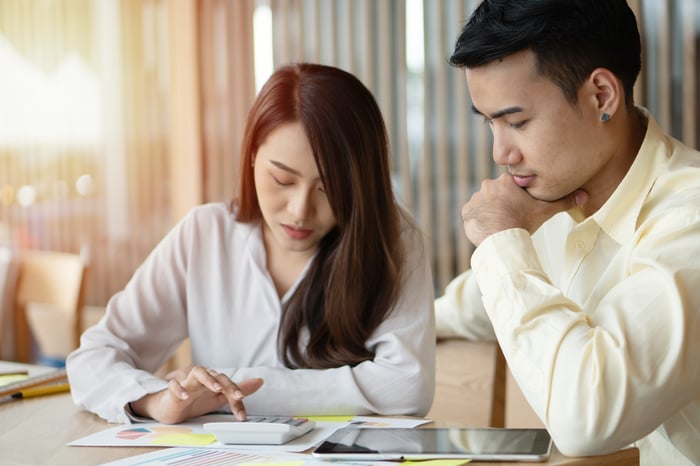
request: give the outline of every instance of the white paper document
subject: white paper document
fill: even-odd
[[[207,415],[180,424],[170,425],[158,423],[148,423],[126,424],[108,428],[73,441],[67,444],[73,446],[119,446],[132,447],[143,446],[158,447],[194,447],[204,449],[244,450],[266,452],[302,452],[314,446],[329,436],[338,429],[351,424],[371,428],[394,427],[415,427],[431,421],[420,419],[406,419],[363,416],[353,417],[343,421],[324,421],[322,417],[312,417],[316,422],[315,428],[308,433],[281,445],[228,445],[218,442],[213,434],[204,431],[203,424],[207,422],[233,421],[232,415]]]
[[[138,455],[104,464],[101,466],[178,466],[195,464],[199,466],[223,466],[262,463],[284,463],[291,464],[308,460],[309,455],[296,453],[283,453],[271,455],[266,455],[250,451],[236,451],[228,449],[175,447]]]

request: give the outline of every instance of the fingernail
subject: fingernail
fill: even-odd
[[[189,398],[189,393],[184,391],[180,393],[180,398],[184,400]]]
[[[244,398],[244,396],[242,392],[238,390],[237,389],[234,393],[234,396],[239,400]]]
[[[222,390],[222,386],[218,383],[217,382],[213,383],[213,386],[216,391],[220,391]]]

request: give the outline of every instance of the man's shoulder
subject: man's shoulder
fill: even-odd
[[[700,152],[674,139],[669,137],[666,169],[660,173],[651,190],[650,196],[667,198],[683,203],[690,201],[695,207],[700,206]]]

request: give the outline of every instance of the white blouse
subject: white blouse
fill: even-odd
[[[402,237],[407,251],[400,295],[391,312],[365,344],[375,353],[374,359],[357,365],[326,369],[288,369],[280,360],[277,349],[277,336],[283,304],[290,298],[306,270],[280,301],[273,282],[265,266],[266,260],[260,225],[238,223],[227,204],[213,203],[194,208],[160,243],[138,269],[125,288],[110,299],[104,319],[82,334],[81,345],[67,358],[67,370],[75,403],[111,422],[130,422],[124,408],[127,403],[166,388],[168,383],[152,374],[166,362],[186,337],[190,339],[193,363],[213,368],[229,376],[234,382],[253,377],[263,377],[263,387],[244,400],[248,414],[307,415],[357,414],[424,415],[431,408],[434,392],[434,362],[435,340],[432,278],[428,253],[421,232],[406,226]]]

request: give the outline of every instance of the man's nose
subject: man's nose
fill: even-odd
[[[493,152],[492,154],[494,162],[498,165],[503,166],[516,164],[520,162],[520,156],[517,148],[509,138],[501,132],[493,131]]]

